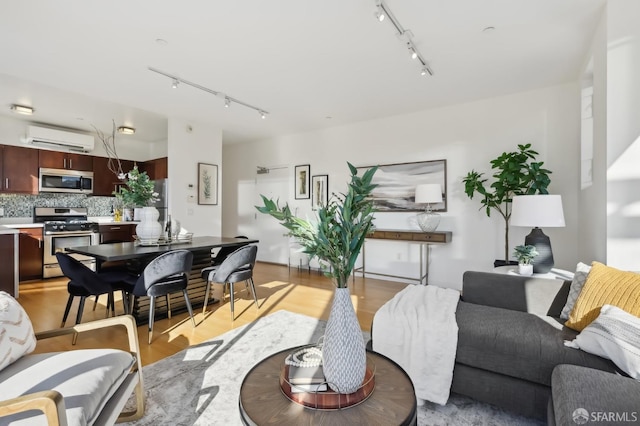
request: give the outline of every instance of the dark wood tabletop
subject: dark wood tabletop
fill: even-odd
[[[375,362],[375,389],[368,399],[357,405],[339,410],[317,410],[304,407],[286,397],[282,391],[279,381],[280,371],[283,366],[286,356],[298,348],[291,348],[269,356],[255,365],[245,377],[241,386],[239,400],[239,407],[243,423],[247,425],[356,425],[417,425],[417,404],[414,387],[409,377],[398,364],[386,357],[375,352],[368,351],[367,355]]]
[[[221,237],[205,236],[195,237],[189,242],[176,242],[168,244],[145,246],[132,242],[104,244],[65,248],[68,252],[81,254],[93,257],[102,262],[109,261],[131,260],[138,258],[143,258],[174,250],[184,249],[192,251],[196,251],[228,246],[239,246],[256,243],[259,240],[251,239]]]

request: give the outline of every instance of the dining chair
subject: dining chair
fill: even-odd
[[[220,248],[212,259],[211,266],[217,266],[221,264],[230,254],[237,250],[237,246],[224,246]],[[238,235],[233,238],[248,240],[248,237],[243,235]]]
[[[203,310],[204,315],[209,297],[212,282],[222,284],[226,287],[229,284],[230,294],[230,304],[232,319],[234,319],[234,283],[244,281],[249,284],[246,288],[252,292],[255,304],[259,309],[253,276],[253,270],[255,265],[257,253],[257,245],[246,245],[229,254],[220,265],[204,268],[201,275],[203,279],[207,281]]]
[[[109,316],[110,311],[115,316],[115,310],[114,291],[122,291],[122,296],[125,315],[129,313],[129,306],[127,292],[134,278],[128,274],[121,271],[117,271],[97,273],[67,253],[59,252],[55,255],[64,275],[70,280],[67,285],[69,296],[62,319],[61,327],[64,327],[74,299],[76,297],[80,297],[80,300],[76,317],[76,324],[81,323],[86,298],[92,296],[98,296],[104,294],[108,295],[106,316]],[[75,343],[77,335],[74,335],[73,345]]]
[[[186,290],[193,261],[193,253],[187,250],[173,250],[160,255],[147,264],[131,291],[135,297],[146,296],[150,297],[148,332],[148,343],[151,344],[152,339],[156,297],[165,296],[167,305],[167,310],[168,318],[171,318],[171,308],[169,294],[182,291],[190,317],[194,327],[196,326],[190,301]],[[133,306],[133,299],[132,297],[130,310]]]

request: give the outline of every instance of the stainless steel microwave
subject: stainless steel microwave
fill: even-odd
[[[93,172],[61,169],[40,168],[39,175],[39,192],[50,192],[73,193],[85,194],[89,195],[93,193]]]

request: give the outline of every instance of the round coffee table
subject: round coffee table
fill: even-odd
[[[297,348],[290,348],[272,355],[259,362],[245,376],[240,389],[239,407],[242,420],[245,425],[281,424],[304,424],[323,425],[356,424],[417,425],[417,406],[414,387],[408,375],[395,362],[380,354],[367,351],[375,364],[375,390],[363,403],[340,410],[318,410],[304,407],[292,401],[283,394],[279,381],[282,366],[287,355]]]

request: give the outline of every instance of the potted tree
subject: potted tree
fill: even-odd
[[[520,275],[529,276],[533,275],[533,264],[531,264],[532,260],[539,254],[534,245],[519,245],[514,248],[514,255],[518,262],[518,271]]]
[[[509,264],[509,222],[511,215],[511,203],[514,196],[519,195],[548,194],[549,176],[552,172],[542,167],[544,163],[535,161],[539,154],[531,148],[531,144],[519,145],[517,150],[512,152],[505,152],[495,159],[490,161],[491,168],[494,172],[492,176],[493,182],[486,186],[487,180],[482,173],[472,170],[463,180],[465,187],[465,193],[471,200],[477,193],[481,198],[481,208],[485,208],[486,214],[490,217],[492,209],[497,211],[505,221],[505,256],[503,261],[498,260],[494,263],[495,267]]]
[[[326,328],[322,350],[323,371],[327,382],[336,392],[349,394],[356,391],[362,384],[366,369],[366,350],[360,327],[351,300],[347,284],[367,234],[372,229],[373,211],[373,202],[370,198],[371,191],[378,185],[370,183],[378,167],[367,170],[362,177],[357,176],[357,169],[348,163],[351,174],[351,180],[346,193],[332,195],[327,205],[318,208],[316,221],[305,220],[294,216],[288,205],[280,207],[277,202],[262,196],[264,205],[256,208],[262,213],[269,214],[278,220],[300,244],[309,256],[319,258],[325,275],[332,278],[336,286],[333,302]]]

